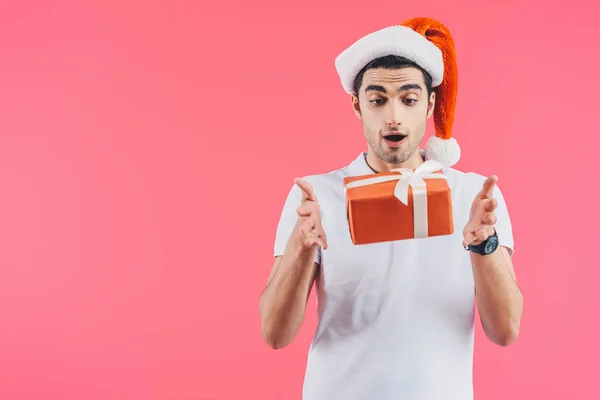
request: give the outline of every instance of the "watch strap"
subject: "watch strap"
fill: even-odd
[[[494,228],[494,233],[490,236],[484,241],[477,245],[475,245],[469,244],[465,249],[479,255],[484,255],[486,254],[485,249],[487,245],[490,240],[497,240],[497,232]]]

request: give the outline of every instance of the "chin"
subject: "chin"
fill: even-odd
[[[380,158],[384,161],[389,164],[400,164],[406,162],[410,158],[410,154],[402,149],[399,149],[395,151],[385,151],[379,154]]]

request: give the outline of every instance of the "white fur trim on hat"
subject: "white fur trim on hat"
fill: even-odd
[[[397,55],[408,59],[414,62],[426,71],[432,76],[432,83],[433,87],[439,86],[443,80],[444,66],[442,53],[440,49],[421,34],[406,26],[391,26],[374,32],[360,39],[340,54],[335,61],[335,65],[342,84],[345,91],[350,94],[354,92],[353,88],[354,80],[363,67],[376,58],[389,55]]]
[[[455,138],[443,139],[434,135],[427,140],[425,148],[425,158],[437,161],[446,167],[454,166],[459,161],[461,154],[460,147]]]

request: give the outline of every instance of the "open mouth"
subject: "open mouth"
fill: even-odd
[[[392,142],[399,142],[405,138],[406,136],[407,135],[397,134],[390,134],[392,135],[388,135],[384,136],[385,139]]]

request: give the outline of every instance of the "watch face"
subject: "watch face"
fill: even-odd
[[[496,249],[498,245],[498,241],[497,237],[490,237],[488,243],[486,243],[485,249],[485,253],[488,254],[489,254],[493,253]]]

